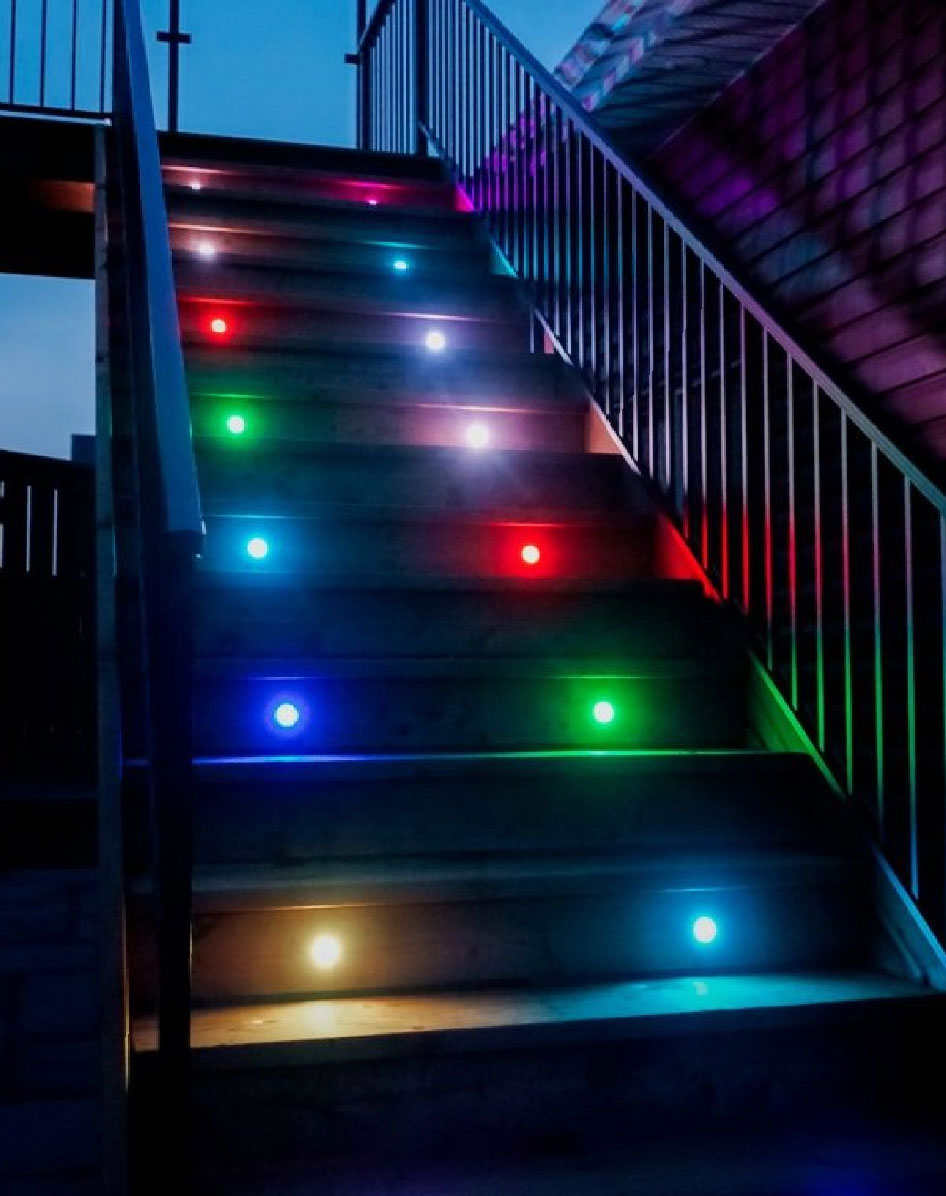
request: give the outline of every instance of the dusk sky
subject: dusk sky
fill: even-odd
[[[186,130],[328,144],[354,143],[354,70],[344,65],[344,54],[353,48],[355,0],[215,0],[182,0],[183,24],[194,40],[182,53],[181,126]],[[67,457],[71,432],[92,432],[94,425],[93,285],[83,282],[0,276],[0,447]],[[490,7],[547,67],[554,67],[601,8],[603,0],[494,0]],[[157,114],[160,123],[166,112],[166,51],[153,37],[166,20],[167,0],[144,0]]]

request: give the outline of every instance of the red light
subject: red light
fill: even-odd
[[[226,320],[221,317],[217,317],[211,320],[210,326],[211,332],[218,336],[222,336],[226,334],[228,330],[228,325]]]
[[[520,554],[522,560],[526,565],[531,566],[537,565],[541,558],[541,553],[538,547],[534,544],[528,544],[522,547]]]

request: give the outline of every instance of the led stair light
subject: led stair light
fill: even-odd
[[[445,349],[447,342],[445,334],[442,331],[434,329],[427,333],[425,339],[425,345],[430,352],[439,353]]]
[[[201,260],[210,261],[216,257],[217,251],[215,244],[208,240],[203,240],[197,243],[196,251]]]
[[[337,936],[327,933],[321,933],[312,940],[309,951],[311,960],[316,967],[323,970],[327,970],[336,966],[341,959],[342,951],[341,942]]]
[[[692,934],[695,941],[704,946],[712,944],[718,936],[718,926],[714,919],[706,915],[702,915],[694,920],[692,927]]]
[[[484,423],[480,422],[476,422],[467,427],[465,435],[466,444],[470,449],[478,450],[486,448],[490,441],[490,431],[488,426]]]
[[[540,561],[541,557],[540,549],[534,544],[527,544],[522,547],[520,554],[523,563],[529,566],[534,566]]]
[[[289,730],[296,728],[299,724],[302,716],[299,706],[290,701],[283,701],[278,704],[273,712],[273,719],[279,728]]]
[[[227,418],[226,425],[227,431],[233,435],[242,435],[246,430],[246,422],[244,416],[237,414],[232,414]]]
[[[218,336],[226,335],[229,327],[227,321],[221,317],[214,317],[210,323],[210,329],[212,333]]]
[[[398,273],[405,273],[409,271],[409,262],[404,257],[399,257],[394,260],[392,264],[394,271]]]
[[[194,191],[200,191],[202,188],[202,183],[197,179],[191,179],[188,184],[189,188]]]
[[[592,713],[594,720],[600,725],[607,725],[612,723],[615,718],[615,709],[612,703],[606,700],[599,700],[593,705]]]
[[[266,540],[261,537],[253,537],[246,543],[246,553],[252,559],[258,561],[263,560],[268,554],[269,550],[269,546]]]

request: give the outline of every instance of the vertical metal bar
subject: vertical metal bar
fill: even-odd
[[[632,453],[635,463],[640,464],[640,346],[639,323],[639,272],[640,268],[639,253],[638,212],[639,200],[637,192],[631,189],[631,223],[632,295],[631,329],[632,335],[633,390],[632,415],[633,422],[632,439]]]
[[[875,699],[874,722],[876,758],[876,813],[881,843],[886,842],[885,813],[885,785],[884,734],[883,656],[881,592],[881,563],[879,493],[879,462],[877,446],[871,441],[871,522],[872,584],[874,627],[874,677]]]
[[[709,513],[707,399],[707,375],[708,371],[707,350],[707,273],[705,263],[700,259],[700,446],[700,511],[701,517],[700,540],[700,560],[704,570],[709,568],[709,536],[708,531]]]
[[[570,118],[564,115],[565,137],[565,197],[563,214],[565,235],[565,298],[566,312],[565,339],[566,349],[570,359],[574,362],[575,356],[573,334],[573,294],[574,282],[572,274],[573,252],[573,233],[574,205],[572,201],[573,173],[573,149],[572,126]]]
[[[542,272],[544,283],[543,305],[546,316],[551,319],[553,314],[553,264],[552,239],[554,232],[551,214],[552,208],[551,172],[552,168],[551,101],[543,89],[542,96],[542,133],[543,179],[542,209],[543,215]]]
[[[599,332],[598,321],[598,285],[597,258],[595,240],[595,219],[597,211],[596,184],[596,151],[589,141],[587,154],[588,162],[587,230],[587,243],[583,255],[587,260],[590,336],[588,364],[595,386],[597,385],[598,345]]]
[[[721,281],[719,287],[719,361],[720,374],[719,385],[720,437],[720,488],[721,496],[720,519],[721,584],[723,597],[728,600],[731,596],[730,539],[730,510],[728,444],[728,386],[727,375],[728,369],[726,335],[726,289]]]
[[[180,0],[170,0],[169,35],[168,43],[169,61],[168,86],[168,130],[173,133],[179,130],[179,75],[181,38],[180,17]]]
[[[602,317],[603,373],[606,413],[612,423],[611,310],[612,306],[611,279],[612,275],[611,262],[610,224],[611,220],[610,181],[612,174],[617,179],[616,173],[606,159],[602,159],[602,216],[599,235],[601,246],[602,284]]]
[[[496,109],[497,105],[497,82],[496,39],[492,31],[487,31],[487,54],[488,102],[487,137],[488,146],[487,209],[490,214],[490,227],[495,229],[494,214],[497,204],[496,187],[498,179],[497,164],[498,143],[497,130],[499,126]]]
[[[648,444],[647,469],[651,476],[655,474],[655,443],[654,420],[655,409],[654,398],[654,366],[655,346],[654,323],[654,226],[655,214],[650,204],[645,202],[647,225],[647,306],[648,371]]]
[[[684,537],[689,542],[692,531],[692,511],[689,480],[689,342],[689,256],[691,252],[681,239],[681,393],[680,416],[681,449],[680,453],[681,469],[677,500],[677,505]]]
[[[919,900],[920,892],[918,829],[918,805],[916,679],[914,607],[913,537],[912,488],[909,478],[903,477],[903,491],[905,618],[906,646],[905,650],[906,682],[907,750],[909,820],[909,848],[910,892],[915,900]]]
[[[100,65],[99,78],[99,111],[104,113],[106,105],[105,97],[106,93],[107,61],[107,44],[109,0],[102,0],[101,11]],[[15,0],[12,6],[15,10]]]
[[[764,546],[765,608],[766,660],[770,671],[774,666],[774,633],[773,623],[774,601],[772,510],[771,493],[771,420],[770,409],[769,348],[770,340],[768,331],[763,328],[763,434]]]
[[[77,0],[72,0],[71,43],[71,67],[70,90],[70,107],[75,111],[77,98],[77,78],[78,44],[77,40],[78,26],[78,7]]]
[[[41,20],[40,43],[39,49],[40,57],[39,67],[40,85],[39,91],[40,107],[45,107],[46,77],[46,65],[48,44],[48,0],[42,0],[41,7]]]
[[[564,124],[560,107],[555,103],[553,107],[552,148],[552,213],[553,217],[552,232],[552,268],[554,285],[554,299],[553,326],[561,343],[565,343],[562,319],[562,285],[565,277],[561,203],[563,144]]]
[[[12,105],[15,97],[16,40],[17,24],[17,6],[18,0],[11,0],[10,17],[10,54],[8,100]]]
[[[750,607],[751,550],[749,528],[748,440],[748,394],[746,324],[746,308],[740,303],[739,309],[740,315],[739,336],[740,350],[740,514],[742,569],[741,581],[742,587],[742,609],[748,614]]]
[[[845,770],[847,793],[853,792],[854,786],[853,715],[853,666],[852,637],[850,529],[849,466],[849,425],[847,415],[841,411],[840,416],[841,440],[841,496],[842,612],[844,667]]]
[[[429,23],[428,0],[415,0],[415,39],[414,44],[415,66],[415,116],[416,120],[415,153],[419,156],[426,156],[428,151],[428,140],[425,130],[429,122],[428,97],[428,57]]]
[[[576,130],[576,157],[577,161],[576,184],[576,212],[577,216],[576,231],[576,276],[575,283],[577,299],[577,362],[583,369],[586,363],[584,286],[585,282],[585,254],[584,227],[586,211],[584,188],[584,177],[585,139],[581,130]]]
[[[826,749],[826,712],[824,638],[824,596],[821,455],[820,419],[821,415],[821,388],[813,382],[812,401],[813,435],[814,513],[814,558],[816,661],[816,715],[817,745],[823,754]]]
[[[616,300],[618,379],[619,406],[617,416],[617,431],[623,441],[625,434],[625,400],[626,372],[625,349],[625,310],[624,287],[625,268],[624,251],[624,194],[626,185],[622,176],[616,173],[616,183],[617,187],[616,206],[617,235],[616,242],[616,275],[617,295]]]
[[[536,285],[533,293],[535,302],[539,302],[539,286],[542,276],[539,249],[540,208],[539,201],[540,136],[539,100],[540,90],[536,82],[532,79],[531,88],[530,119],[531,141],[531,240],[532,272]]]
[[[660,219],[663,226],[663,358],[664,380],[663,413],[663,488],[665,493],[669,493],[672,477],[671,408],[671,365],[670,342],[671,323],[670,308],[670,230],[666,220]]]
[[[792,359],[786,354],[786,424],[787,446],[788,488],[788,567],[790,654],[790,687],[792,708],[797,711],[799,706],[797,584],[797,561],[796,538],[797,533],[796,510],[794,372]]]

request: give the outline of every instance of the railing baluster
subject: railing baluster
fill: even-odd
[[[812,447],[813,459],[813,536],[815,601],[816,739],[819,750],[825,755],[827,748],[826,723],[826,681],[824,636],[825,608],[825,585],[823,559],[822,480],[821,467],[821,393],[818,385],[813,385],[812,398],[813,439]]]
[[[886,842],[883,726],[884,718],[882,622],[881,593],[881,560],[878,458],[877,446],[872,443],[870,447],[871,487],[871,557],[873,604],[874,719],[874,732],[876,783],[876,802],[875,813],[882,844]]]
[[[853,696],[852,602],[851,589],[851,531],[850,526],[849,423],[847,417],[841,413],[841,531],[842,561],[842,611],[844,646],[844,750],[846,789],[850,794],[854,789]]]
[[[626,381],[625,338],[625,310],[624,281],[626,269],[624,235],[624,202],[625,184],[620,174],[616,173],[616,231],[615,274],[617,290],[616,306],[618,379],[618,414],[616,429],[622,439],[626,438],[625,407]]]
[[[39,106],[43,109],[46,105],[45,101],[46,89],[46,78],[48,27],[48,0],[41,0],[41,17],[39,51]]]
[[[798,640],[798,613],[796,531],[795,421],[794,380],[793,363],[789,357],[786,362],[786,413],[788,526],[786,543],[790,649],[789,654],[789,666],[791,705],[796,712],[799,708]]]
[[[721,281],[718,287],[718,308],[719,330],[718,341],[719,363],[719,508],[718,512],[721,592],[724,599],[729,600],[731,596],[730,551],[729,530],[730,506],[728,477],[728,347],[726,341],[726,292]]]
[[[769,669],[774,670],[774,598],[771,451],[770,341],[768,331],[763,328],[763,448],[764,526],[764,573],[765,599],[764,616],[766,660]]]
[[[907,794],[909,829],[909,889],[915,900],[919,900],[920,894],[918,823],[916,688],[915,633],[913,534],[913,495],[909,479],[903,478],[903,536],[904,564],[904,626],[906,641],[905,665],[906,669],[905,685],[906,717]]]

